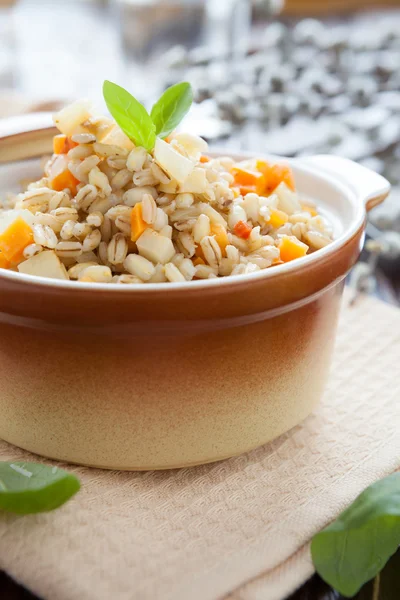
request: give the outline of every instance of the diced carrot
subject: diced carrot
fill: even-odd
[[[206,264],[204,260],[199,256],[192,260],[194,266],[202,265]]]
[[[12,263],[17,263],[21,261],[23,257],[23,252],[24,248],[33,242],[33,231],[23,218],[17,217],[13,222],[0,236],[0,250],[4,259]]]
[[[210,157],[209,157],[206,155],[202,155],[200,158],[200,163],[204,164],[210,162]]]
[[[313,217],[318,215],[318,213],[316,209],[312,206],[304,204],[302,204],[301,207],[303,212],[307,212]]]
[[[131,241],[136,242],[142,234],[149,226],[143,219],[142,212],[142,203],[140,202],[135,205],[131,213]]]
[[[254,187],[257,194],[261,194],[265,191],[266,180],[265,176],[262,172],[258,171],[252,171],[238,167],[234,167],[231,172],[235,179],[235,183],[241,187],[245,188],[250,187]]]
[[[203,264],[206,264],[206,262],[204,254],[202,249],[199,243],[196,248],[195,253],[196,257],[197,257],[203,261]]]
[[[60,134],[53,137],[53,150],[54,154],[66,154],[70,150],[79,145],[75,142],[73,142],[71,138],[63,134]]]
[[[283,262],[288,262],[297,258],[302,257],[306,255],[309,247],[305,244],[293,236],[284,236],[281,240],[279,244],[280,253],[280,257]]]
[[[288,220],[288,215],[284,212],[276,209],[272,209],[271,211],[271,215],[269,220],[267,223],[276,229],[284,225]]]
[[[77,191],[77,185],[79,184],[79,180],[75,178],[71,172],[67,169],[63,171],[51,180],[50,181],[50,185],[52,189],[57,191],[61,191],[65,189],[69,189],[74,196]]]
[[[7,269],[9,268],[11,264],[4,256],[2,252],[0,252],[0,269]]]
[[[242,238],[244,239],[248,239],[251,233],[252,229],[246,222],[240,220],[234,227],[234,232],[237,236]]]
[[[220,247],[222,252],[223,256],[227,256],[225,251],[226,247],[229,243],[228,235],[225,229],[221,224],[211,223],[210,228],[210,234],[215,236],[215,239]]]
[[[242,186],[239,188],[241,196],[245,196],[250,193],[257,193],[257,189],[256,186]]]
[[[266,187],[265,191],[268,193],[272,193],[280,183],[284,182],[292,191],[295,191],[295,183],[292,171],[288,165],[282,164],[274,164],[272,165],[265,161],[260,160],[256,162],[257,170],[264,175],[266,183]]]

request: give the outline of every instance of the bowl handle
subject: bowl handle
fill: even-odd
[[[390,184],[385,178],[369,169],[351,160],[333,155],[317,155],[315,156],[299,159],[303,163],[309,164],[316,167],[320,170],[330,174],[350,187],[365,204],[366,211],[369,211],[376,206],[383,202],[390,192]]]
[[[52,138],[57,131],[52,121],[51,113],[32,113],[0,120],[0,164],[30,158],[41,156],[52,151]]]

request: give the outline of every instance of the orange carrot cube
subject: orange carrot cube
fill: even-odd
[[[279,244],[280,257],[283,262],[288,262],[306,255],[309,247],[294,236],[283,236]]]
[[[9,261],[11,263],[19,263],[23,258],[23,249],[33,242],[33,232],[31,228],[22,217],[17,217],[9,227],[3,231],[0,237],[0,249],[3,260]]]

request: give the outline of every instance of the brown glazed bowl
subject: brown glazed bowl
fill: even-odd
[[[0,438],[45,457],[97,467],[136,470],[176,468],[215,461],[242,453],[270,441],[302,421],[319,402],[328,376],[344,279],[358,257],[363,243],[366,211],[386,198],[390,186],[382,177],[348,160],[331,156],[319,156],[308,159],[290,160],[300,192],[316,200],[320,209],[334,221],[336,240],[324,249],[298,260],[260,272],[228,278],[172,284],[150,284],[129,286],[79,283],[38,278],[0,270]],[[37,163],[3,165],[0,170],[0,188],[11,187],[28,169],[37,169]]]

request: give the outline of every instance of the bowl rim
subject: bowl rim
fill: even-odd
[[[191,281],[136,284],[102,283],[81,282],[73,280],[62,280],[30,275],[0,268],[0,283],[5,280],[29,284],[37,284],[44,288],[86,291],[100,291],[115,295],[124,294],[159,293],[169,291],[183,291],[198,290],[250,284],[255,281],[273,279],[295,271],[299,271],[324,260],[334,254],[356,235],[359,230],[365,226],[366,218],[366,209],[362,198],[357,197],[356,192],[348,185],[324,170],[298,158],[291,158],[262,153],[248,152],[230,152],[215,149],[207,153],[212,157],[229,156],[236,160],[243,160],[256,157],[279,160],[293,165],[296,169],[309,176],[326,182],[348,200],[356,210],[352,221],[337,238],[323,248],[318,250],[313,253],[289,262],[264,269],[253,273]]]

